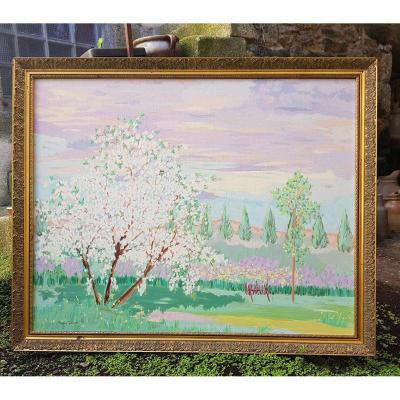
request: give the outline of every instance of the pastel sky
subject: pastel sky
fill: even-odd
[[[188,171],[197,171],[216,176],[217,180],[203,196],[203,200],[212,203],[213,217],[218,218],[225,203],[233,219],[239,219],[243,206],[247,206],[253,225],[261,226],[266,207],[274,207],[270,192],[276,187],[282,185],[298,169],[312,182],[314,199],[320,202],[327,230],[336,231],[340,216],[344,209],[353,217],[356,113],[356,88],[354,80],[346,79],[133,79],[98,79],[94,80],[76,79],[47,79],[36,81],[35,109],[36,192],[39,197],[45,196],[49,175],[57,175],[67,178],[73,174],[83,173],[82,161],[96,149],[89,143],[95,129],[118,122],[118,118],[134,118],[142,111],[145,115],[143,130],[159,129],[162,138],[172,143],[185,145],[181,160]],[[286,226],[287,220],[277,215],[278,229]]]

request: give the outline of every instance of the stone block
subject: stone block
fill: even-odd
[[[386,83],[389,83],[391,78],[392,70],[392,53],[381,50],[377,58],[378,58],[378,75],[379,81]]]
[[[380,116],[386,116],[390,114],[391,108],[391,87],[389,83],[385,83],[381,82],[378,85],[378,109]]]
[[[188,37],[195,36],[201,36],[224,37],[230,37],[232,32],[231,28],[231,24],[202,24],[184,24],[173,27],[168,27],[160,28],[160,33],[165,34],[173,34],[177,36],[181,39]]]
[[[258,39],[260,35],[260,31],[256,28],[254,24],[231,24],[231,31],[230,35],[234,37],[241,37],[247,39],[254,40]]]
[[[244,38],[232,37],[224,37],[202,36],[198,35],[196,36],[191,36],[181,39],[180,43],[182,51],[182,55],[188,57],[190,56],[195,57],[239,57],[248,55],[246,48],[246,41]]]

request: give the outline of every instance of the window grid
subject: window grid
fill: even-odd
[[[42,25],[40,24],[16,24],[17,28],[17,32],[20,33],[38,36],[42,37],[43,35]]]
[[[49,39],[53,39],[67,41],[71,41],[70,32],[70,28],[69,24],[46,24],[47,35]]]
[[[13,58],[16,54],[15,53],[15,47],[14,38],[12,35],[8,34],[0,34],[0,62],[3,63],[11,63]]]
[[[94,47],[101,30],[100,25],[96,24],[0,24],[0,86],[2,89],[2,96],[6,98],[10,97],[12,85],[11,80],[11,70],[12,58],[20,56],[38,57],[42,56],[59,57],[73,57],[81,55],[90,48]]]

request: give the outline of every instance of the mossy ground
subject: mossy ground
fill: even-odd
[[[60,375],[151,376],[217,376],[234,375],[253,376],[264,375],[269,376],[362,375],[400,375],[400,348],[397,336],[400,326],[400,317],[392,312],[389,306],[378,305],[378,353],[376,357],[337,357],[258,355],[218,354],[196,354],[112,353],[108,354],[102,353],[41,353],[13,352],[10,347],[10,319],[11,285],[10,262],[8,257],[0,256],[0,375],[35,375],[55,376]]]

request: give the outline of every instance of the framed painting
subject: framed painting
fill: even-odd
[[[40,59],[16,58],[14,64],[13,201],[13,342],[15,350],[78,351],[264,352],[310,354],[372,355],[375,351],[375,200],[377,64],[373,58],[236,58]]]

